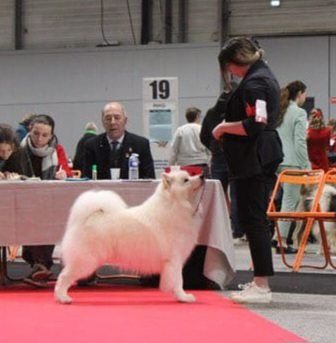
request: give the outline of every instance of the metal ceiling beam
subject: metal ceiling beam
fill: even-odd
[[[230,0],[220,0],[219,3],[219,21],[220,41],[222,47],[224,43],[228,38],[229,36],[229,20],[231,13],[229,9],[229,6]]]
[[[15,50],[19,50],[23,49],[23,0],[15,0]]]
[[[165,3],[165,43],[167,44],[172,43],[172,0],[166,0]]]
[[[151,41],[153,40],[153,0],[142,0],[142,17],[141,38],[141,44],[147,44]]]
[[[188,31],[187,33],[188,27],[187,29],[188,19],[188,0],[179,0],[178,4],[179,8],[179,14],[178,19],[179,17],[178,26],[179,30],[178,35],[178,41],[179,43],[183,43],[187,42],[187,37]]]

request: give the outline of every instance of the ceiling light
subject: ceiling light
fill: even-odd
[[[279,7],[281,2],[280,0],[270,0],[270,6],[273,7]]]

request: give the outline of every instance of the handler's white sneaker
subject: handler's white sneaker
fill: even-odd
[[[243,291],[235,292],[231,293],[231,298],[234,302],[241,303],[270,303],[272,299],[272,294],[269,288],[263,288],[256,285],[254,281],[249,283],[237,286]]]

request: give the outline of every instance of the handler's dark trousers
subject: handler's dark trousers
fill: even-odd
[[[271,243],[271,236],[269,232],[269,228],[266,214],[271,188],[270,190],[271,181],[265,175],[259,175],[254,177],[242,179],[236,179],[236,194],[239,222],[245,232],[249,242],[250,250],[254,268],[254,276],[270,276],[274,274],[272,258]]]

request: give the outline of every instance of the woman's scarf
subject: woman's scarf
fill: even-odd
[[[41,179],[46,180],[55,179],[56,170],[58,163],[58,158],[56,148],[56,139],[54,136],[47,145],[41,148],[35,148],[32,143],[29,134],[21,141],[21,146],[28,149],[30,153],[34,155],[42,158],[42,164],[41,169],[42,167]]]

